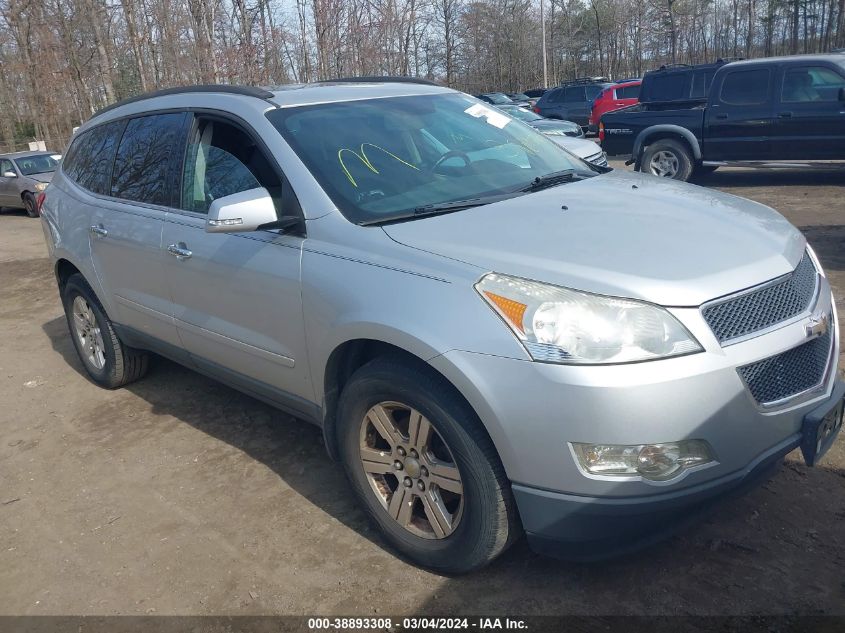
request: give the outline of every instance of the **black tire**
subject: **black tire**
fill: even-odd
[[[662,176],[677,180],[686,181],[690,178],[693,170],[693,159],[690,151],[686,144],[680,141],[672,139],[660,139],[649,145],[644,151],[640,167],[640,171],[659,176],[662,175],[651,168],[652,161],[660,152],[674,160],[676,167],[672,176],[666,175]]]
[[[411,562],[440,573],[451,574],[466,573],[486,565],[504,551],[522,533],[509,482],[494,446],[474,412],[447,381],[428,368],[399,359],[379,358],[358,369],[343,388],[338,407],[338,434],[341,458],[355,494],[391,546]],[[374,492],[364,472],[360,455],[360,432],[365,416],[372,406],[387,401],[407,404],[426,417],[449,448],[460,473],[463,490],[463,507],[460,519],[451,534],[438,540],[414,535],[391,517]]]
[[[148,369],[149,357],[147,352],[128,347],[118,337],[111,322],[97,297],[81,274],[74,274],[67,280],[62,293],[62,300],[71,337],[77,352],[90,378],[97,384],[108,389],[114,389],[125,385],[142,377]],[[88,357],[82,346],[82,342],[76,332],[73,313],[74,300],[81,296],[91,309],[102,338],[104,362],[102,367],[96,367]]]
[[[24,208],[28,216],[32,218],[35,218],[39,216],[36,200],[34,195],[30,192],[25,192],[22,197]]]

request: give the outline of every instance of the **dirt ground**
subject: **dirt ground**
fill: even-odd
[[[341,469],[326,456],[318,430],[175,364],[159,359],[144,381],[111,393],[88,382],[70,341],[38,221],[7,209],[0,222],[0,614],[442,614],[845,614],[845,439],[841,439],[818,469],[807,469],[794,452],[769,482],[741,498],[723,503],[706,520],[666,542],[622,559],[590,565],[566,563],[533,555],[523,540],[482,573],[456,578],[439,577],[408,565],[390,553],[352,500]],[[722,169],[702,183],[774,206],[804,231],[828,271],[841,310],[845,309],[845,171],[817,174],[795,171],[753,171]]]

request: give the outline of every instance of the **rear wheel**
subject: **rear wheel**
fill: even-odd
[[[691,153],[682,142],[671,139],[661,139],[647,146],[642,158],[640,170],[656,176],[684,181],[688,180],[692,172],[693,164]]]
[[[35,196],[30,192],[25,192],[22,198],[25,210],[28,216],[32,218],[38,217],[39,213],[38,212]]]
[[[88,374],[94,382],[108,389],[115,389],[140,378],[146,373],[148,366],[148,353],[128,347],[119,339],[111,322],[91,288],[80,274],[74,274],[67,280],[62,293],[63,303],[72,340],[79,356]]]
[[[391,545],[414,563],[444,573],[463,573],[482,567],[504,551],[521,531],[510,486],[493,444],[473,412],[448,383],[436,374],[400,360],[376,359],[355,372],[342,392],[338,409],[338,420],[342,459],[354,492]]]

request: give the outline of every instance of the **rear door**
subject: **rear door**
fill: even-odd
[[[782,68],[777,93],[776,124],[773,136],[773,157],[786,160],[807,159],[845,159],[845,104],[839,98],[840,89],[845,87],[845,71],[833,65],[817,63],[792,63]]]
[[[774,127],[774,115],[772,99],[774,81],[772,65],[749,67],[741,65],[735,68],[726,68],[715,86],[705,114],[704,149],[705,160],[767,160],[772,158],[771,137]]]
[[[107,186],[107,195],[101,197],[91,215],[89,232],[93,264],[100,283],[113,304],[112,318],[120,324],[170,345],[179,345],[172,314],[172,305],[166,281],[165,256],[161,249],[161,237],[166,211],[172,200],[176,184],[187,117],[184,112],[143,115],[128,120],[115,150],[111,135],[102,141],[105,147],[92,153],[92,158],[99,155],[114,156],[113,167],[103,173],[111,174]],[[93,170],[91,188],[100,188],[98,172]]]
[[[561,115],[566,119],[575,122],[583,127],[587,127],[592,100],[588,103],[585,91],[585,87],[583,86],[572,86],[565,88],[563,108]]]
[[[267,121],[267,130],[256,132],[222,114],[196,114],[189,134],[179,203],[165,217],[163,240],[164,252],[178,248],[183,255],[167,254],[166,279],[173,300],[175,320],[180,339],[196,365],[211,372],[227,374],[239,387],[273,399],[291,409],[308,413],[307,399],[313,399],[307,360],[300,286],[300,262],[304,236],[271,230],[237,233],[209,233],[205,231],[208,209],[212,200],[261,186],[272,194],[280,215],[298,215],[296,199],[278,167],[259,139],[262,134],[276,133]]]

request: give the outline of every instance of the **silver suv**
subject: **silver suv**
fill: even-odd
[[[844,384],[837,379],[839,336],[831,287],[805,238],[779,214],[760,204],[686,184],[588,165],[524,124],[465,94],[426,83],[385,79],[298,86],[273,91],[225,86],[186,88],[148,95],[98,113],[78,131],[45,197],[42,222],[74,344],[91,379],[106,388],[117,388],[144,375],[150,352],[166,356],[322,427],[328,452],[343,463],[351,489],[396,551],[419,564],[441,572],[466,572],[491,561],[524,531],[535,549],[568,557],[605,556],[650,540],[710,500],[751,480],[798,446],[811,465],[828,449],[841,425]]]

